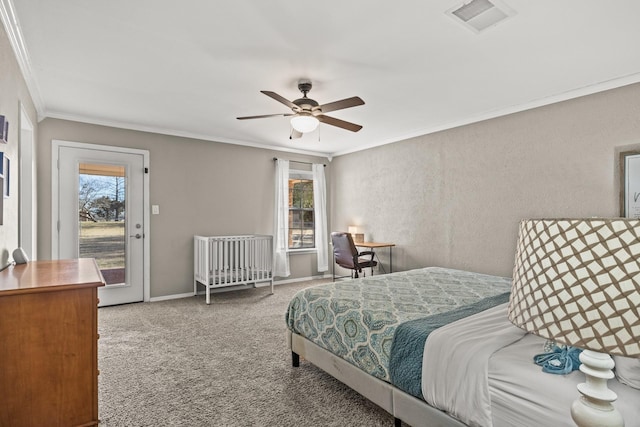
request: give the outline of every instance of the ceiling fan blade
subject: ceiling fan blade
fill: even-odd
[[[290,139],[297,139],[302,137],[303,133],[300,132],[295,129],[292,128],[291,130]]]
[[[297,105],[283,97],[274,92],[268,91],[262,91],[260,92],[291,108],[296,111],[298,112],[299,108]]]
[[[320,108],[323,113],[334,111],[338,110],[357,106],[364,105],[364,101],[360,98],[356,96],[357,97],[353,97],[337,101],[321,105]]]
[[[279,114],[275,114],[263,115],[251,116],[237,117],[238,120],[255,119],[261,118],[276,117],[283,117],[295,115],[293,113],[289,113],[281,114],[283,113]]]
[[[362,127],[362,126],[332,117],[324,115],[318,115],[317,118],[320,122],[342,128],[354,132],[358,132]]]

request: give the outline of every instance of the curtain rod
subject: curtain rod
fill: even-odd
[[[309,162],[305,162],[299,161],[291,160],[289,161],[295,163],[304,164],[313,165],[313,163]],[[278,159],[277,157],[273,157],[273,161],[277,161]],[[326,164],[323,164],[324,167],[326,167]]]

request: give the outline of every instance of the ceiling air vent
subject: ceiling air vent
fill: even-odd
[[[473,31],[478,33],[514,15],[514,11],[504,4],[496,0],[473,0],[469,2],[451,9],[445,12],[457,21]]]

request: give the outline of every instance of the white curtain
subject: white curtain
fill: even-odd
[[[324,168],[324,164],[312,164],[313,180],[314,208],[315,232],[315,242],[317,253],[317,268],[320,273],[328,270],[328,244],[327,221],[326,196],[326,188]]]
[[[274,255],[273,276],[286,277],[290,276],[289,258],[287,250],[288,248],[288,228],[289,206],[288,196],[289,190],[288,186],[289,180],[289,160],[278,159],[276,163],[275,198]]]

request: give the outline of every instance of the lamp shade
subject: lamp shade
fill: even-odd
[[[311,132],[315,130],[319,124],[319,120],[315,117],[308,114],[301,114],[294,116],[291,120],[291,124],[293,128],[297,131],[302,133],[306,133]]]
[[[350,233],[355,243],[363,243],[364,241],[364,233],[361,232],[361,228],[358,226],[350,225],[348,228],[349,235]]]
[[[511,293],[508,311],[509,320],[517,326],[529,332],[564,344],[609,354],[640,358],[640,220],[630,219],[595,219],[551,219],[525,220],[520,223]]]

